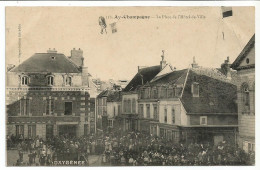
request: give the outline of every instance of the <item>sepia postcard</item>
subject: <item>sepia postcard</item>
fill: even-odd
[[[255,6],[176,6],[102,7],[10,7],[5,8],[6,21],[5,26],[6,39],[5,60],[6,88],[5,86],[6,112],[5,116],[6,124],[6,166],[156,166],[255,166]]]

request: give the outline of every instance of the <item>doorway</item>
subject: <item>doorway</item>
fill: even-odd
[[[59,128],[59,135],[65,135],[69,137],[76,137],[76,133],[77,127],[76,125],[60,125]]]

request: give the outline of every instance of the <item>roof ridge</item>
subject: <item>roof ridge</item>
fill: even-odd
[[[183,93],[185,88],[188,77],[188,76],[190,69],[191,68],[188,68],[186,76],[183,87],[180,98],[182,98]]]
[[[63,54],[62,54],[71,64],[79,70],[79,67],[71,60],[66,56]]]

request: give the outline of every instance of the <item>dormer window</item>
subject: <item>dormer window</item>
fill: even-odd
[[[28,85],[29,83],[29,77],[27,76],[23,76],[21,80],[21,84],[24,85]]]
[[[66,79],[66,86],[71,86],[72,84],[72,77],[71,76],[67,76]]]
[[[199,97],[199,83],[195,82],[193,84],[192,82],[191,90],[192,96],[195,97]]]
[[[48,76],[47,79],[47,85],[49,86],[53,86],[54,84],[54,77],[52,76]]]

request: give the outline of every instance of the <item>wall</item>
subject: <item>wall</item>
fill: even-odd
[[[159,105],[159,122],[161,123],[165,123],[164,118],[164,111],[166,107],[167,109],[167,124],[173,124],[172,119],[172,109],[176,110],[175,111],[175,125],[181,125],[181,114],[182,108],[181,110],[181,105],[180,101],[176,98],[176,99],[169,100],[165,100],[161,99]]]
[[[131,101],[130,104],[131,102],[130,108],[131,108],[129,113],[126,114],[128,114],[132,113],[133,114],[137,114],[138,112],[138,94],[132,93],[134,94],[122,94],[122,113],[125,113],[124,110],[126,106],[125,105],[124,101],[127,100],[125,101],[129,100]],[[134,98],[136,103],[135,108],[135,113],[133,113],[132,104]]]
[[[65,83],[65,77],[67,76],[71,76],[72,78],[72,87],[78,87],[82,86],[82,84],[81,73],[69,73],[71,74],[59,73],[47,74],[43,73],[39,74],[40,73],[27,73],[21,74],[23,73],[18,73],[8,72],[7,79],[7,86],[10,87],[14,87],[21,86],[20,80],[22,76],[26,75],[29,76],[30,82],[28,86],[31,87],[40,86],[46,86],[47,88],[47,76],[50,75],[54,76],[54,85],[52,86],[66,86]],[[26,87],[28,87],[27,86],[23,86]]]
[[[237,115],[209,115],[211,114],[205,115],[201,115],[197,114],[199,115],[190,115],[190,125],[200,125],[200,116],[207,116],[207,125],[236,125],[238,124],[238,120]]]

